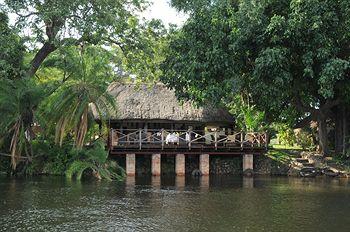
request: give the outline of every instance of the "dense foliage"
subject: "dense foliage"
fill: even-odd
[[[348,30],[350,23],[350,3],[346,0],[267,0],[261,1],[253,0],[231,1],[233,0],[189,1],[173,0],[173,5],[179,9],[188,12],[190,16],[184,26],[171,35],[171,40],[163,68],[164,74],[162,80],[175,89],[179,97],[193,99],[202,103],[209,100],[219,102],[231,102],[237,94],[248,93],[250,103],[256,105],[258,109],[266,112],[266,117],[271,121],[294,121],[294,124],[303,119],[312,119],[318,122],[318,138],[323,153],[328,153],[327,122],[331,117],[331,111],[334,107],[348,102],[349,88],[350,84],[349,77],[350,34]]]
[[[85,171],[91,171],[96,178],[101,179],[106,179],[110,180],[115,179],[120,179],[125,176],[124,170],[121,169],[115,161],[111,161],[107,159],[108,157],[108,153],[105,149],[105,142],[98,139],[94,144],[92,149],[86,150],[74,150],[75,154],[75,158],[73,162],[69,166],[66,172],[66,177],[71,178],[76,177],[76,179],[80,180],[82,176]]]
[[[55,140],[57,144],[62,144],[64,137],[67,132],[71,132],[74,137],[75,145],[78,149],[83,147],[89,124],[97,116],[102,119],[107,117],[109,112],[115,110],[114,98],[107,93],[107,88],[113,76],[112,69],[109,65],[109,61],[108,57],[102,55],[103,51],[89,46],[86,51],[82,51],[83,54],[78,55],[80,51],[75,51],[76,56],[73,55],[69,61],[70,67],[69,77],[46,99],[42,108],[48,121],[48,125],[55,125]],[[91,111],[91,106],[95,111],[95,117]]]
[[[1,157],[10,156],[12,172],[29,174],[44,173],[74,176],[80,179],[83,172],[88,169],[98,178],[113,179],[123,176],[123,173],[117,165],[107,159],[106,142],[95,142],[97,138],[106,138],[104,126],[108,113],[115,110],[114,100],[106,91],[112,81],[125,81],[136,74],[139,80],[157,80],[160,73],[157,65],[162,61],[166,30],[159,20],[146,21],[138,16],[149,5],[146,0],[91,1],[33,0],[5,0],[0,5],[0,109],[3,117],[0,123],[0,147]],[[11,14],[14,24],[10,25],[7,14]],[[101,124],[96,131],[96,116]]]
[[[0,78],[15,79],[21,77],[23,69],[23,57],[25,50],[22,39],[17,35],[16,31],[8,26],[9,19],[5,13],[0,12],[0,69]]]

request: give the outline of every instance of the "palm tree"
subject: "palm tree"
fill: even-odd
[[[14,171],[18,163],[22,156],[23,151],[26,155],[28,160],[30,161],[32,157],[31,146],[30,140],[33,138],[32,125],[34,117],[34,110],[42,99],[43,95],[42,89],[38,86],[34,84],[31,80],[25,79],[12,80],[6,79],[0,79],[0,110],[1,114],[0,127],[0,137],[5,137],[10,135],[11,142],[9,147],[11,159],[11,165]]]
[[[106,91],[112,74],[112,67],[110,66],[106,56],[99,54],[100,51],[93,48],[87,48],[71,60],[71,66],[75,66],[70,74],[70,78],[63,83],[48,99],[45,104],[47,118],[50,124],[55,125],[55,142],[61,145],[66,134],[69,133],[74,137],[74,146],[79,149],[83,147],[85,138],[89,128],[89,121],[93,120],[91,109],[92,106],[99,115],[101,120],[107,116],[109,112],[115,108],[115,99]]]

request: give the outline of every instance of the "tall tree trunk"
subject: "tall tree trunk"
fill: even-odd
[[[328,136],[327,129],[327,124],[326,119],[327,119],[326,115],[323,112],[319,112],[318,117],[317,115],[318,129],[318,133],[320,149],[321,154],[324,155],[324,156],[329,154]]]
[[[346,154],[349,146],[348,135],[349,134],[348,127],[348,116],[347,109],[344,105],[342,108],[342,115],[343,123],[342,121],[343,133],[343,137],[342,135],[343,141],[343,151],[342,149],[343,154]]]
[[[335,127],[335,153],[338,154],[346,154],[347,150],[349,146],[348,135],[348,122],[347,115],[348,117],[346,106],[344,105],[340,105],[334,109],[335,121],[334,119]]]
[[[343,132],[344,126],[344,121],[343,117],[344,117],[343,107],[338,106],[333,109],[334,115],[335,131],[334,135],[335,147],[335,153],[339,154],[342,153],[343,153],[344,147],[344,130]]]
[[[29,78],[30,77],[34,76],[36,72],[42,63],[47,57],[48,55],[57,49],[54,44],[53,44],[49,42],[45,42],[44,44],[36,54],[32,61],[31,62],[31,67],[28,73]]]

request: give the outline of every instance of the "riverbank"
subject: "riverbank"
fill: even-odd
[[[282,169],[280,169],[284,175],[293,176],[304,176],[302,172],[315,172],[311,176],[323,175],[335,177],[341,177],[346,178],[350,177],[350,167],[347,161],[337,159],[333,157],[325,157],[320,154],[316,152],[312,152],[296,150],[281,150],[273,149],[268,152],[267,156],[281,165]],[[288,167],[288,171],[286,171],[285,167]]]

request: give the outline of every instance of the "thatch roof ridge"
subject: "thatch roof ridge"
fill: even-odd
[[[176,97],[174,91],[168,88],[163,84],[159,83],[152,86],[142,85],[138,86],[134,84],[125,84],[114,82],[109,86],[108,91],[116,100],[117,112],[111,115],[111,120],[142,119],[149,120],[153,119],[162,120],[187,121],[214,122],[218,122],[233,123],[233,118],[231,114],[229,114],[227,110],[210,106],[204,107],[195,107],[195,105],[189,101],[186,101],[181,104],[179,100]]]

